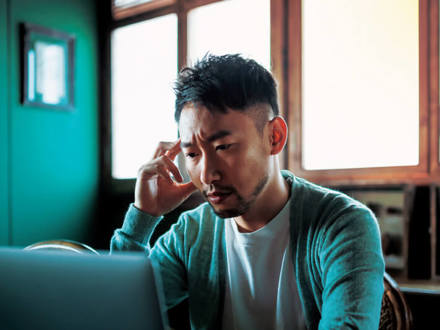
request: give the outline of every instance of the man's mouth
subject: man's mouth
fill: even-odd
[[[232,193],[223,193],[213,192],[215,193],[211,193],[207,194],[207,197],[209,201],[213,204],[220,204]]]
[[[214,191],[212,192],[206,193],[205,196],[207,197],[208,201],[212,203],[213,204],[220,204],[226,200],[232,193],[232,191]]]

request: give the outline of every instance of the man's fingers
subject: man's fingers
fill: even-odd
[[[145,181],[157,174],[159,174],[163,177],[167,179],[170,183],[174,182],[171,177],[172,175],[177,182],[183,182],[183,179],[181,175],[179,170],[172,160],[167,156],[163,155],[163,156],[153,160],[146,164],[140,167],[138,171],[138,178]]]
[[[162,167],[158,168],[158,174],[162,179],[166,180],[169,184],[174,186],[177,190],[174,191],[177,192],[178,199],[182,201],[188,198],[193,192],[197,190],[196,186],[191,182],[185,183],[177,183],[172,180],[166,167]]]
[[[163,160],[167,166],[167,168],[169,171],[179,183],[183,181],[183,179],[178,168],[177,167],[170,158],[165,155],[162,159],[164,159]]]
[[[174,184],[174,182],[170,176],[168,169],[165,167],[162,166],[158,167],[157,171],[160,177],[161,177],[166,180],[169,184]]]
[[[163,155],[169,150],[175,146],[176,142],[159,142],[158,146],[157,147],[153,156],[153,159],[157,158]]]
[[[180,139],[175,142],[175,145],[165,152],[165,155],[170,158],[170,159],[174,161],[175,157],[181,152],[180,142],[182,141]]]

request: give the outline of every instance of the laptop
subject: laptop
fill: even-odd
[[[168,329],[168,324],[159,274],[152,262],[144,253],[136,253],[112,255],[73,254],[50,251],[28,251],[16,248],[0,247],[0,328],[13,330],[30,329],[54,329],[61,330],[96,329],[109,330]]]

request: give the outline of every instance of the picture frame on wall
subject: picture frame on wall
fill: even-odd
[[[65,32],[29,23],[22,23],[20,27],[21,38],[22,90],[22,104],[31,106],[49,108],[71,111],[74,109],[74,59],[75,37]]]

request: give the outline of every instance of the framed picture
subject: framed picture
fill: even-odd
[[[73,110],[74,106],[74,55],[75,39],[72,35],[59,31],[33,24],[26,23],[22,23],[20,27],[21,31],[22,53],[21,51],[22,75],[22,103],[26,105],[64,110]]]

